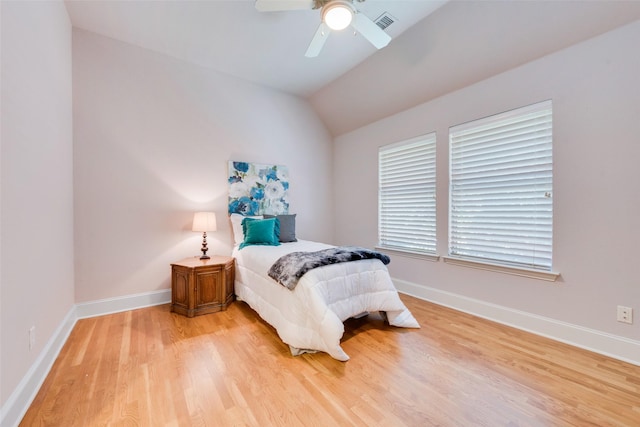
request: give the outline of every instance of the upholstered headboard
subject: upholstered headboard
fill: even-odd
[[[228,179],[229,193],[228,214],[237,213],[244,215],[257,215],[270,214],[274,215],[287,214],[289,209],[288,191],[289,185],[288,167],[280,165],[268,165],[233,161],[229,161],[229,175]]]

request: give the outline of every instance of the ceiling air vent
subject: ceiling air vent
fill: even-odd
[[[385,12],[379,17],[374,21],[377,26],[384,30],[392,24],[398,20],[395,18],[387,12]]]

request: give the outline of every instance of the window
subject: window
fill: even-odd
[[[456,126],[450,129],[450,203],[449,256],[529,269],[551,271],[552,265],[552,101],[545,101],[537,104]]]
[[[435,255],[436,251],[435,166],[436,136],[434,133],[379,148],[379,246],[383,248]]]

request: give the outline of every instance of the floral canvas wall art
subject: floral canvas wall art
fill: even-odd
[[[228,210],[229,214],[234,213],[245,215],[254,215],[271,214],[275,215],[288,213],[289,203],[288,196],[289,180],[287,167],[280,165],[266,165],[243,162],[229,161],[229,203]]]

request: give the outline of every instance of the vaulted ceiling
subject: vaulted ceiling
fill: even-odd
[[[320,10],[302,10],[282,12],[260,12],[255,9],[253,0],[86,1],[66,0],[66,6],[74,26],[270,87],[308,98],[333,135],[339,135],[371,122],[403,110],[600,34],[640,18],[640,1],[448,0],[368,0],[354,3],[359,11],[374,20],[386,12],[396,21],[385,30],[394,38],[388,46],[378,51],[362,37],[348,30],[332,34],[317,58],[306,58],[304,53],[320,21]]]
[[[145,1],[139,0],[116,1],[110,0],[67,0],[66,5],[74,26],[239,77],[298,95],[308,96],[376,52],[376,48],[361,36],[348,29],[330,35],[320,55],[315,58],[308,58],[303,55],[321,21],[321,11],[313,9],[271,12],[259,12],[254,6],[254,0]],[[356,1],[354,6],[373,21],[387,11],[396,21],[387,28],[387,34],[396,37],[447,1],[394,0],[388,1],[372,0]],[[293,0],[306,6],[311,0]]]

